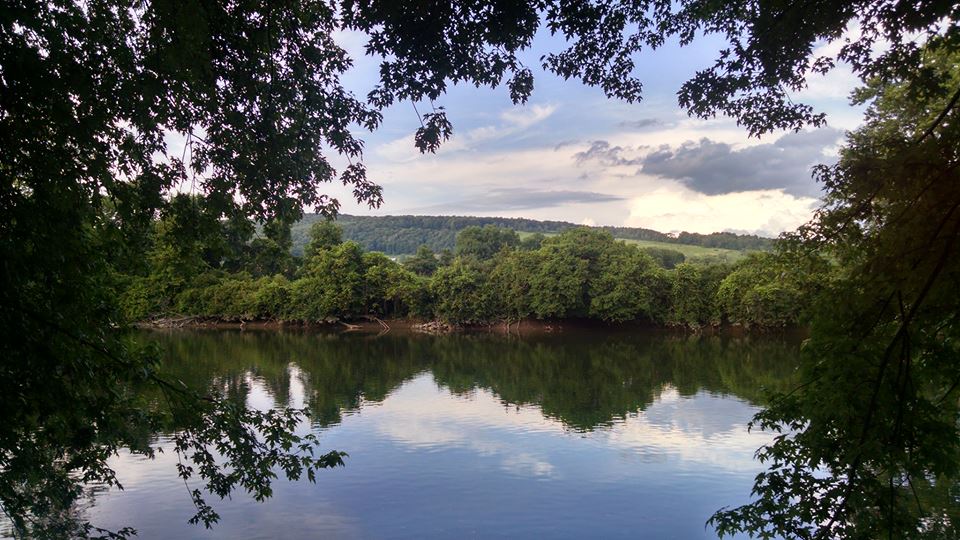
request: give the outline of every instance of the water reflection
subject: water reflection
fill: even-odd
[[[290,404],[293,377],[304,387],[304,404],[312,410],[316,424],[324,427],[341,421],[342,415],[358,409],[362,403],[380,402],[403,383],[426,371],[436,382],[454,395],[469,396],[479,389],[489,390],[505,404],[537,406],[544,416],[558,420],[571,429],[589,432],[647,408],[667,387],[682,396],[692,396],[701,391],[733,395],[753,403],[762,403],[768,391],[788,388],[795,365],[796,341],[765,339],[725,339],[720,337],[563,335],[521,340],[485,335],[430,336],[408,335],[371,337],[360,334],[337,334],[209,331],[158,333],[150,336],[163,344],[169,371],[196,389],[214,385],[238,399],[248,399],[251,379],[258,381],[276,404]]]
[[[562,335],[520,340],[486,335],[430,336],[247,332],[173,332],[147,334],[166,349],[168,371],[194,388],[215,387],[259,407],[287,405],[308,407],[324,448],[348,451],[347,468],[322,472],[318,484],[279,482],[274,498],[262,506],[240,497],[216,504],[223,522],[210,532],[185,524],[191,505],[173,470],[174,457],[166,453],[153,462],[125,454],[114,461],[127,492],[99,494],[88,515],[100,526],[134,525],[144,538],[461,537],[712,537],[703,522],[719,506],[744,502],[759,466],[751,458],[766,435],[746,432],[745,424],[769,391],[789,388],[796,360],[797,342],[768,339],[735,339],[621,335]]]

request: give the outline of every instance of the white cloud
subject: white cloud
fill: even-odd
[[[501,468],[508,472],[519,476],[550,477],[554,475],[555,468],[554,465],[527,452],[520,452],[520,453],[509,455],[501,461]]]
[[[525,128],[540,122],[551,116],[556,111],[557,107],[554,103],[545,105],[535,104],[527,107],[520,106],[501,112],[500,117],[507,123],[520,128]]]
[[[748,432],[744,423],[732,418],[728,425],[713,425],[715,413],[705,412],[725,404],[722,399],[702,393],[693,399],[682,398],[674,387],[668,385],[647,410],[629,417],[607,430],[597,431],[596,436],[603,438],[606,444],[625,449],[636,455],[647,458],[672,456],[682,461],[696,463],[732,471],[748,470],[757,466],[752,456],[756,449],[772,437],[759,431]],[[727,403],[734,414],[745,412],[749,407],[745,405]]]
[[[370,177],[384,184],[387,203],[377,214],[448,213],[561,220],[573,222],[646,227],[664,232],[683,231],[706,233],[729,230],[774,236],[808,221],[818,201],[814,198],[793,196],[778,190],[759,190],[712,196],[695,192],[678,181],[638,173],[636,165],[603,166],[592,162],[578,164],[573,155],[589,148],[588,142],[565,146],[557,150],[552,147],[417,157],[405,163],[378,163],[370,166]],[[529,190],[582,191],[615,195],[624,200],[574,202],[547,205],[542,208],[509,208],[501,204],[488,208],[454,208],[456,202],[467,200],[489,200],[490,194],[518,188]],[[349,213],[372,213],[364,208],[347,204],[343,211]],[[631,145],[629,156],[641,156],[644,152]],[[610,143],[627,145],[614,138]],[[676,140],[668,135],[662,140]]]
[[[772,236],[784,231],[792,230],[810,220],[819,202],[816,198],[794,196],[779,190],[762,190],[713,195],[707,195],[679,186],[660,188],[630,201],[630,214],[626,224],[631,226],[652,228],[664,232],[676,232],[683,231],[705,233],[721,231],[731,231]]]
[[[535,407],[523,407],[507,410],[496,396],[484,389],[473,390],[466,399],[451,395],[437,387],[431,376],[424,374],[406,383],[383,402],[383,406],[375,411],[368,410],[363,413],[368,421],[373,421],[379,434],[395,442],[424,452],[454,447],[468,449],[477,455],[497,460],[501,469],[511,474],[522,476],[553,477],[555,468],[546,457],[526,449],[519,442],[502,438],[499,433],[500,429],[523,426],[563,433],[563,429],[558,423],[544,419]]]
[[[674,387],[666,385],[646,410],[632,413],[588,434],[579,433],[574,437],[565,425],[555,418],[545,417],[537,406],[506,406],[496,394],[484,388],[474,389],[467,398],[451,395],[449,391],[435,385],[430,375],[424,374],[406,383],[385,400],[379,409],[362,411],[361,421],[372,422],[377,431],[395,443],[421,451],[435,451],[447,448],[459,448],[496,461],[501,469],[511,474],[541,478],[562,476],[570,471],[552,462],[553,452],[524,444],[525,438],[503,434],[534,434],[553,438],[549,448],[562,448],[568,444],[580,444],[580,439],[594,439],[622,456],[658,460],[671,459],[734,471],[741,471],[755,466],[752,457],[754,451],[771,437],[767,434],[747,431],[745,423],[756,409],[746,404],[702,393],[693,399],[682,397]],[[599,477],[609,474],[623,475],[623,468],[608,469],[599,463],[593,473]],[[721,405],[728,406],[731,417],[718,423],[714,410]]]
[[[555,106],[541,105],[502,111],[496,124],[473,129],[452,144],[464,151],[442,151],[435,155],[418,155],[409,139],[391,142],[401,159],[387,159],[379,152],[368,163],[370,178],[384,186],[386,205],[375,212],[351,203],[349,193],[342,194],[343,213],[380,214],[462,214],[555,220],[602,225],[641,226],[665,232],[686,230],[707,233],[727,230],[775,235],[808,221],[817,202],[806,194],[789,195],[775,189],[787,185],[743,186],[744,194],[706,196],[693,191],[680,179],[658,177],[640,171],[643,158],[665,145],[675,147],[704,138],[729,145],[734,152],[799,137],[778,132],[761,140],[751,139],[731,122],[702,122],[690,119],[667,118],[661,130],[622,130],[613,124],[611,133],[570,142],[568,132],[530,144],[529,137],[521,144],[501,144],[510,134],[530,133],[558,110]],[[593,141],[607,139],[611,148],[620,147],[619,160],[576,160],[576,154],[588,151]],[[575,193],[605,194],[607,198],[583,198],[539,204],[523,193]],[[523,204],[504,204],[504,196],[514,192]],[[501,137],[501,143],[493,146],[481,143]],[[804,168],[801,175],[808,179],[809,172]],[[465,208],[464,201],[474,202]]]
[[[844,100],[848,98],[853,90],[862,83],[847,64],[840,64],[825,75],[811,74],[807,79],[807,88],[791,96],[795,101],[804,102],[812,100],[834,99],[839,100]]]

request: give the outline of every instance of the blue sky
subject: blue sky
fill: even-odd
[[[730,119],[696,120],[677,106],[676,90],[700,68],[711,65],[723,42],[709,36],[684,49],[673,44],[637,56],[637,72],[644,84],[644,101],[635,105],[605,98],[601,90],[561,79],[538,68],[539,55],[562,48],[562,39],[541,32],[523,60],[536,74],[534,94],[525,106],[512,106],[505,86],[497,89],[456,86],[438,101],[454,125],[454,136],[436,154],[420,155],[413,146],[413,135],[420,122],[410,102],[399,103],[385,111],[383,126],[375,133],[358,133],[366,142],[365,160],[370,178],[384,187],[385,204],[375,211],[353,203],[348,191],[332,185],[327,191],[341,199],[343,213],[377,215],[418,214],[476,215],[554,219],[586,224],[640,226],[667,232],[736,231],[774,236],[806,222],[818,204],[819,189],[809,175],[812,165],[833,160],[844,131],[856,127],[862,112],[849,106],[846,97],[857,81],[843,66],[823,78],[814,79],[807,90],[794,97],[828,113],[828,127],[799,133],[775,133],[753,140]],[[376,83],[378,59],[363,55],[364,35],[346,32],[337,38],[355,59],[355,67],[346,75],[346,85],[362,96]],[[429,110],[429,104],[419,104],[419,111]]]

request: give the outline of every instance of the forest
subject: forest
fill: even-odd
[[[357,242],[368,251],[380,251],[389,255],[400,255],[413,254],[422,244],[437,252],[454,249],[457,233],[467,227],[481,227],[489,225],[524,233],[555,234],[578,226],[574,224],[560,221],[546,221],[518,218],[451,216],[359,216],[339,214],[336,222],[342,227],[344,238]],[[772,239],[757,236],[723,232],[707,234],[684,232],[672,235],[645,228],[604,226],[596,228],[607,232],[617,239],[649,241],[735,250],[769,250],[772,246]],[[291,227],[293,253],[299,255],[308,241],[310,228],[314,222],[328,219],[319,214],[307,214]]]
[[[295,256],[289,241],[277,243],[266,237],[252,238],[253,226],[222,221],[205,212],[204,200],[180,194],[170,207],[176,210],[154,225],[147,257],[139,274],[118,275],[120,304],[130,322],[189,317],[217,321],[263,320],[308,323],[331,323],[373,318],[437,319],[455,325],[487,325],[532,319],[555,320],[637,321],[649,324],[697,329],[726,323],[755,328],[780,328],[804,324],[808,298],[817,292],[830,272],[830,264],[814,256],[802,261],[788,261],[767,252],[756,252],[736,264],[685,261],[682,253],[665,249],[642,248],[615,240],[609,232],[598,228],[574,227],[550,237],[535,234],[522,240],[516,232],[491,225],[466,227],[457,234],[454,251],[436,253],[424,244],[401,264],[376,251],[365,251],[357,241],[346,241],[337,220],[313,221],[302,256]]]

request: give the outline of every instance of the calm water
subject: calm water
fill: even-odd
[[[308,406],[314,413],[311,429],[319,434],[324,448],[349,452],[345,468],[321,471],[317,483],[277,481],[274,498],[260,505],[241,494],[214,505],[223,518],[213,531],[186,524],[193,510],[182,481],[174,473],[175,454],[160,454],[154,461],[124,454],[112,462],[126,491],[96,493],[86,513],[95,525],[110,528],[133,525],[143,538],[418,538],[430,537],[597,538],[713,538],[705,522],[718,507],[746,502],[758,464],[751,459],[755,449],[769,439],[767,434],[746,432],[745,424],[763,403],[766,390],[789,388],[799,343],[774,339],[733,339],[593,333],[518,339],[485,335],[433,336],[204,331],[145,334],[164,345],[171,372],[192,386],[214,385],[244,396],[253,407]]]

